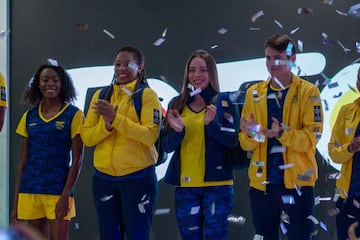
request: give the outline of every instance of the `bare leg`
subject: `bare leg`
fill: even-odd
[[[30,226],[36,229],[42,233],[47,239],[51,239],[50,238],[49,221],[45,218],[40,218],[42,219],[28,220],[29,227]]]
[[[68,240],[69,238],[69,231],[70,221],[68,220],[60,220],[56,219],[54,220],[49,220],[50,226],[50,232],[51,240]]]

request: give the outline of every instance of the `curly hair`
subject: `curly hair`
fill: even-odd
[[[58,66],[47,64],[43,64],[38,68],[33,77],[30,81],[24,92],[22,96],[21,103],[25,104],[28,103],[32,105],[38,105],[41,101],[43,96],[39,88],[40,80],[40,76],[43,70],[47,69],[51,69],[55,71],[58,75],[61,80],[61,89],[59,95],[62,102],[66,103],[70,103],[76,100],[76,92],[74,87],[73,82],[70,76],[62,66]]]

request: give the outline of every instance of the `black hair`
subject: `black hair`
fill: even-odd
[[[63,103],[69,102],[73,102],[76,98],[76,92],[74,87],[73,82],[70,76],[62,66],[58,65],[43,64],[38,68],[33,77],[30,81],[24,92],[22,96],[21,103],[28,103],[32,105],[38,105],[41,101],[43,96],[39,88],[40,80],[40,75],[44,69],[53,69],[58,75],[61,81],[61,89],[59,95],[60,98]]]

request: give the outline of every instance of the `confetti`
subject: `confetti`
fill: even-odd
[[[298,195],[301,196],[302,195],[301,188],[299,185],[295,184],[295,186],[294,186],[296,190]]]
[[[170,208],[166,208],[162,209],[156,209],[154,213],[154,215],[163,215],[171,213],[170,212]]]
[[[328,230],[326,224],[324,222],[320,221],[320,226],[323,230],[327,231]]]
[[[286,151],[286,147],[282,146],[275,146],[271,148],[270,153],[271,154],[278,153],[282,153]]]
[[[200,87],[196,89],[195,90],[190,92],[190,95],[191,97],[196,95],[200,93],[201,93],[201,88]]]
[[[191,226],[193,227],[188,227],[188,230],[193,231],[200,229],[199,228],[199,226]]]
[[[292,35],[296,33],[300,28],[301,27],[298,27],[290,31],[290,35],[291,33]]]
[[[282,221],[280,224],[280,228],[283,234],[286,235],[287,233],[287,229]]]
[[[241,224],[241,225],[245,224],[246,220],[246,218],[242,216],[231,215],[231,214],[227,217],[227,221],[232,223]]]
[[[128,67],[134,70],[134,71],[138,71],[139,66],[134,62],[129,62],[128,65]]]
[[[281,196],[281,197],[284,204],[291,204],[289,205],[295,204],[295,201],[293,196],[291,195],[285,195]]]
[[[280,123],[280,125],[284,130],[289,131],[290,131],[290,127],[285,123]]]
[[[347,16],[347,13],[343,12],[339,10],[336,10],[336,14],[337,12],[338,14],[343,16]]]
[[[106,201],[110,200],[113,196],[114,195],[110,195],[108,196],[102,196],[104,197],[100,198],[100,201]]]
[[[165,38],[167,33],[168,28],[165,28],[163,32],[162,33],[162,38]]]
[[[350,7],[348,11],[348,15],[356,18],[360,18],[360,3],[358,3]]]
[[[215,202],[212,202],[211,205],[211,210],[210,208],[211,215],[214,215],[215,213],[216,206]]]
[[[107,30],[105,29],[103,29],[103,32],[110,37],[110,38],[115,39],[115,36]]]
[[[166,39],[164,38],[160,38],[158,39],[152,44],[156,46],[160,46],[163,42],[165,42]]]
[[[54,66],[59,66],[58,61],[54,59],[47,59],[48,64]]]
[[[265,142],[265,136],[261,134],[256,134],[253,139],[257,142]]]
[[[280,28],[283,28],[283,26],[279,21],[275,20],[274,19],[274,23]]]
[[[298,48],[300,52],[303,52],[303,45],[304,47],[303,41],[299,40],[297,41],[298,45]]]
[[[125,87],[124,86],[121,90],[130,96],[132,96],[134,93],[130,90]]]
[[[138,208],[140,213],[146,213],[145,205],[146,205],[150,203],[150,200],[148,199],[142,202],[138,203]]]
[[[285,51],[285,52],[287,56],[291,56],[293,53],[293,49],[294,47],[292,43],[290,42],[289,42]]]
[[[340,178],[341,177],[341,173],[340,172],[336,172],[336,173],[329,174],[328,177],[329,180],[336,180]]]
[[[264,11],[262,10],[259,11],[255,14],[252,16],[251,20],[253,23],[260,17],[264,15]]]
[[[196,206],[192,207],[190,211],[190,215],[194,215],[198,214],[200,210],[200,206]]]
[[[288,63],[288,61],[286,60],[277,59],[275,60],[274,61],[274,65],[278,66],[281,65],[287,65]]]
[[[239,98],[241,95],[242,91],[234,91],[229,93],[229,98],[230,102],[234,103],[235,104],[242,104],[244,103],[240,103],[239,100],[240,100]]]
[[[167,82],[167,80],[166,76],[162,75],[159,76],[162,81]]]
[[[279,81],[277,77],[275,77],[273,78],[276,83],[282,88],[280,89],[285,89],[285,88],[281,82],[280,83],[280,79]]]
[[[298,14],[313,14],[313,9],[309,8],[298,8],[297,11]]]
[[[262,30],[258,27],[250,27],[249,30],[253,31],[257,31]]]
[[[315,225],[319,224],[319,222],[314,216],[310,215],[306,218],[312,221]]]
[[[360,53],[360,42],[355,42],[355,45],[357,53]]]
[[[224,35],[226,32],[227,34],[227,29],[223,28],[222,28],[218,30],[218,33]]]
[[[289,164],[280,165],[277,167],[281,170],[282,170],[290,168],[296,166],[292,163],[287,163]]]
[[[304,181],[308,181],[312,178],[311,177],[315,172],[313,168],[310,169],[303,174],[298,174],[297,178],[300,180]]]
[[[288,214],[284,211],[283,210],[280,216],[281,221],[286,223],[289,224],[290,224],[290,218]]]
[[[220,127],[220,130],[224,132],[236,132],[236,130],[234,128]]]
[[[360,204],[357,200],[353,199],[353,205],[357,208],[359,209],[360,208]]]
[[[351,50],[347,48],[339,41],[337,41],[338,45],[342,48],[345,53],[352,51]]]
[[[212,49],[218,48],[220,46],[217,44],[213,44],[209,47]]]

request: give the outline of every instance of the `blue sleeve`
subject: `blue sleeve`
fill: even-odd
[[[217,98],[216,104],[217,112],[217,117],[210,123],[205,127],[206,132],[209,137],[226,147],[231,148],[235,148],[238,144],[238,136],[240,125],[240,116],[238,106],[229,100],[229,93],[228,92],[224,93],[220,93]]]
[[[163,150],[168,153],[175,151],[181,144],[183,139],[185,135],[185,127],[182,132],[177,132],[172,129],[171,131],[167,133],[162,135],[161,138],[161,142]]]

